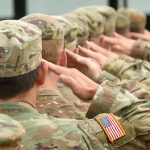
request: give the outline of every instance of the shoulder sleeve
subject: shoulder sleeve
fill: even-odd
[[[100,113],[110,113],[108,112],[116,113],[123,109],[127,107],[132,106],[132,104],[140,102],[139,101],[139,99],[138,99],[130,93],[127,91],[123,89],[118,85],[112,82],[108,81],[104,81],[99,88],[96,93],[92,101],[88,111],[87,112],[87,117],[90,118],[94,117],[95,116]]]
[[[118,80],[120,79],[111,74],[106,71],[102,71],[96,82],[100,84],[104,81],[107,80],[114,82],[120,81]]]
[[[131,56],[145,60],[150,61],[150,42],[144,41],[138,40],[140,41],[137,41],[133,47],[131,52]]]

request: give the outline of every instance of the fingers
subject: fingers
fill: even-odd
[[[124,50],[124,48],[119,45],[116,45],[112,46],[112,49],[118,51],[123,52]]]
[[[96,52],[100,53],[106,56],[110,55],[109,54],[109,51],[108,51],[105,49],[101,47],[93,42],[91,42],[87,41],[87,46],[88,44],[89,48]]]
[[[80,46],[78,46],[81,53],[83,53],[86,57],[90,57],[94,59],[95,59],[95,52],[93,52],[90,50]]]
[[[77,88],[78,90],[79,85],[78,87],[78,82],[74,81],[76,80],[70,76],[68,76],[63,74],[59,76],[59,78],[62,82],[68,86],[74,91],[76,91]]]
[[[52,71],[58,75],[62,74],[66,72],[67,68],[60,66],[54,64],[49,62],[46,62],[48,66],[48,69]]]
[[[144,38],[144,35],[140,33],[131,33],[130,32],[131,38],[135,39],[139,39]]]
[[[88,67],[91,65],[91,60],[88,58],[80,57],[82,58],[78,58],[77,61],[79,64],[84,65]],[[94,62],[93,61],[93,63],[94,63]]]
[[[68,50],[66,50],[66,52],[67,56],[68,56],[75,60],[79,57],[81,56],[79,55],[74,53]]]
[[[117,39],[114,37],[102,36],[104,37],[102,37],[105,43],[112,44],[110,45],[118,44],[118,39]]]

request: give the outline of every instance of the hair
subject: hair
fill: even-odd
[[[59,59],[60,53],[60,49],[61,51],[64,47],[64,40],[42,40],[42,58],[46,60],[55,64],[57,64]]]
[[[0,99],[4,100],[15,97],[15,96],[26,93],[28,91],[32,88],[37,79],[38,73],[38,68],[36,68],[36,69],[30,72],[19,76],[11,77],[4,77],[0,78]]]

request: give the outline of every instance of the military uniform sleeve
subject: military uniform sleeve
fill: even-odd
[[[126,136],[123,137],[125,138],[121,138],[115,142],[111,143],[111,147],[114,143],[115,148],[126,148],[130,150],[136,149],[140,148],[144,150],[144,149],[148,148],[149,144],[150,136],[149,131],[150,133],[150,120],[149,122],[150,114],[150,101],[139,100],[134,96],[128,92],[124,90],[119,86],[111,82],[107,81],[105,81],[99,88],[91,104],[88,112],[87,113],[87,117],[90,118],[97,117],[97,115],[105,113],[112,113],[115,115],[120,117],[119,120],[124,128],[126,132]],[[117,145],[116,143],[120,144],[122,145]],[[128,143],[124,143],[128,141]]]
[[[131,56],[145,60],[150,61],[150,42],[140,40],[136,42],[131,51]]]
[[[149,78],[149,69],[144,67],[145,63],[142,60],[136,61],[133,63],[128,63],[123,60],[121,60],[117,58],[118,59],[114,58],[116,59],[109,59],[105,65],[104,68],[104,70],[112,74],[120,79],[125,79],[134,80],[143,81],[141,80]]]
[[[140,100],[127,91],[123,89],[118,85],[109,81],[104,81],[101,85],[97,91],[97,92],[92,101],[86,116],[89,118],[91,118],[99,114],[100,113],[110,113],[110,112],[114,113],[118,115],[120,111],[126,108],[130,110],[132,106],[133,105],[143,103],[143,101],[138,101]],[[140,105],[139,106],[140,108]]]
[[[119,79],[113,75],[109,73],[106,71],[102,71],[98,78],[96,82],[100,84],[104,81],[107,80],[114,82],[120,81],[119,80]]]
[[[104,81],[106,80],[111,81],[116,83],[124,89],[128,90],[131,93],[135,96],[140,99],[150,100],[150,89],[148,85],[146,84],[150,83],[148,81],[150,80],[146,79],[148,80],[142,80],[141,82],[134,80],[122,79],[124,80],[118,80],[120,79],[116,77],[109,73],[105,71],[101,71],[103,72],[99,75],[99,77],[96,82],[99,84],[100,84]]]

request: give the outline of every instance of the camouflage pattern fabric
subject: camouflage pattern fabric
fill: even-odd
[[[150,81],[149,83],[150,77],[149,79],[150,75],[149,68],[146,62],[144,62],[141,60],[136,60],[135,62],[131,62],[127,63],[126,61],[118,59],[119,58],[114,58],[116,59],[109,59],[106,63],[103,69],[108,72],[117,77],[121,80],[124,79],[132,80],[136,80],[148,86],[149,87],[150,85]]]
[[[65,46],[66,48],[72,51],[76,49],[77,45],[77,27],[76,23],[71,22],[64,17],[62,16],[51,16],[54,17],[63,27],[64,32]]]
[[[89,33],[89,28],[87,24],[88,23],[83,22],[78,15],[71,13],[66,14],[62,15],[68,20],[73,23],[76,23],[78,31],[77,29],[77,43],[82,46],[85,46],[86,44],[87,39],[88,41]]]
[[[130,30],[130,22],[127,16],[124,15],[120,13],[117,13],[116,24],[116,32],[122,35],[127,37]]]
[[[73,11],[72,13],[74,13],[78,15],[79,17],[79,19],[88,24],[89,28],[89,40],[93,40],[91,39],[96,37],[97,38],[103,34],[104,30],[104,21],[105,21],[104,17],[100,14],[96,13],[96,12],[89,9],[87,8],[89,7],[82,7],[80,8],[79,8]]]
[[[142,12],[132,8],[121,8],[117,11],[122,14],[123,14],[128,17],[128,18],[130,21],[130,31],[137,32],[143,32],[145,28],[147,19],[146,20],[146,15]]]
[[[18,122],[14,120],[10,117],[6,115],[2,114],[0,114],[0,150],[19,150],[21,147],[22,140],[24,135],[25,131],[22,125]]]
[[[84,102],[83,100],[78,97],[73,93],[71,88],[70,88],[60,81],[58,81],[57,86],[58,89],[62,96],[67,100],[72,103],[73,103],[74,107],[80,112],[78,113],[83,112],[84,116],[83,114],[84,118],[91,102],[90,99],[88,102]]]
[[[6,20],[4,21],[0,21],[0,40],[1,38],[0,47],[0,77],[11,77],[21,75],[29,72],[33,70],[39,66],[41,59],[41,52],[42,48],[41,41],[41,32],[36,26],[26,23],[22,21],[10,20]]]
[[[36,104],[36,108],[38,111],[39,112],[43,114],[44,113],[49,114],[47,115],[52,116],[58,118],[68,118],[81,119],[85,118],[86,111],[83,111],[85,110],[81,108],[81,109],[75,107],[74,103],[72,103],[71,99],[65,100],[58,90],[43,89],[39,91],[37,98]]]
[[[34,13],[36,14],[31,14],[24,17],[20,19],[20,20],[36,25],[40,30],[41,28],[42,34],[42,40],[48,40],[46,39],[52,40],[59,39],[57,40],[64,39],[64,32],[63,27],[57,20],[52,17],[48,15],[39,13]]]
[[[149,61],[150,63],[150,43],[146,41],[144,41],[138,40],[133,47],[131,52],[131,56],[136,57],[134,58],[138,58]]]
[[[121,124],[127,133],[124,137],[120,138],[113,142],[109,142],[106,135],[100,125],[93,119],[78,120],[72,119],[57,119],[50,116],[40,114],[33,108],[29,105],[21,102],[13,103],[9,102],[0,104],[0,112],[6,114],[11,115],[11,117],[17,120],[22,123],[26,130],[26,133],[23,140],[23,144],[21,149],[30,150],[35,149],[39,150],[43,149],[76,150],[82,149],[85,150],[97,150],[124,149],[133,150],[137,149],[144,150],[149,146],[150,134],[149,135],[150,127],[150,121],[149,123],[150,114],[149,109],[150,105],[150,101],[140,101],[135,97],[115,84],[110,82],[104,82],[99,88],[93,100],[90,108],[88,112],[91,111],[90,115],[93,115],[93,118],[98,112],[98,117],[104,117],[107,113],[112,112],[117,115],[116,118]],[[94,110],[91,108],[95,104]],[[101,112],[104,114],[99,114]]]
[[[115,30],[116,15],[116,11],[111,7],[107,6],[95,5],[91,6],[87,6],[90,11],[91,9],[92,13],[93,11],[101,15],[105,18],[104,25],[104,34],[108,36],[112,36],[112,34]]]
[[[120,86],[124,89],[125,89],[131,93],[138,98],[144,100],[150,100],[150,86],[145,85],[144,83],[140,83],[139,81],[133,80],[126,80],[128,79],[118,80],[120,79],[116,77],[109,73],[105,71],[102,71],[102,72],[96,82],[100,84],[104,81],[106,80],[114,82]]]

